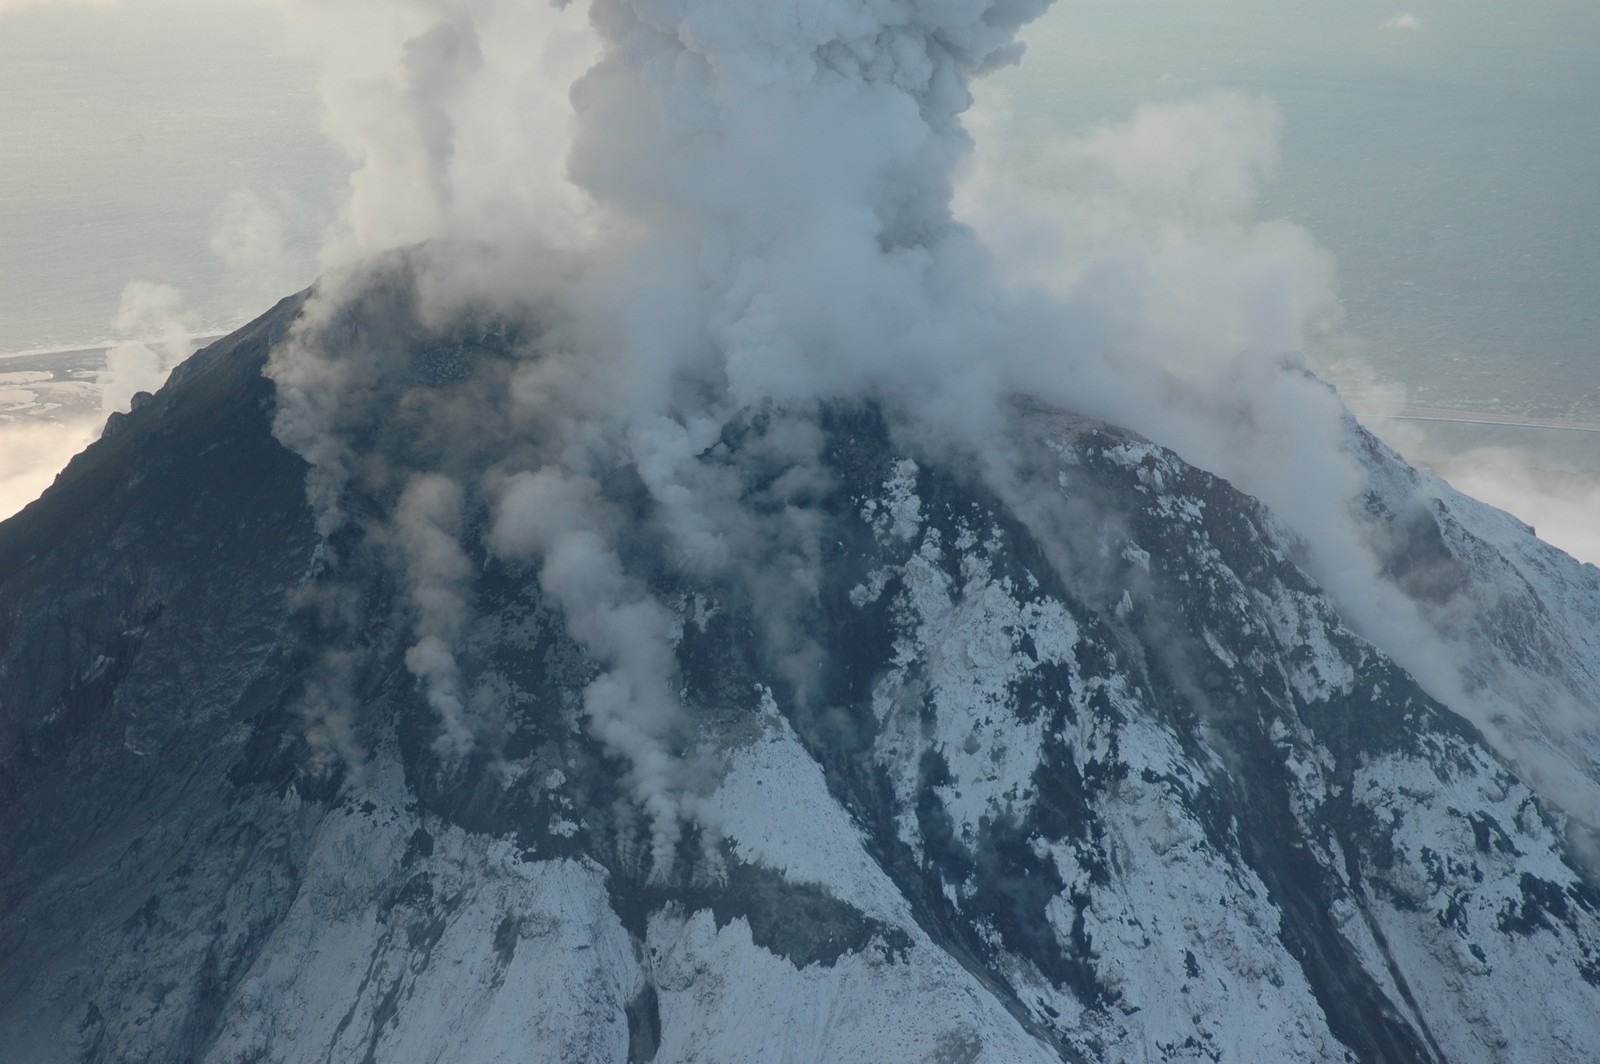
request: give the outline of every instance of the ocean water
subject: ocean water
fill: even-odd
[[[44,5],[0,12],[0,353],[86,346],[110,336],[124,286],[134,279],[177,286],[196,331],[213,331],[257,313],[251,278],[228,275],[210,246],[221,212],[232,196],[251,195],[281,218],[287,275],[310,281],[320,231],[331,219],[343,164],[320,134],[314,67],[288,42],[280,16],[266,4],[157,1],[117,6]]]
[[[1349,332],[1375,367],[1404,386],[1415,405],[1600,422],[1600,5],[1544,0],[1511,5],[1474,0],[1412,8],[1416,29],[1384,29],[1397,7],[1363,2],[1321,5],[1195,0],[1073,0],[1060,6],[1036,29],[1029,58],[983,90],[1003,92],[1015,115],[1022,166],[1028,166],[1027,145],[1066,130],[1125,119],[1139,103],[1180,100],[1227,88],[1275,102],[1284,119],[1281,169],[1260,203],[1261,216],[1287,218],[1305,227],[1337,257]]]

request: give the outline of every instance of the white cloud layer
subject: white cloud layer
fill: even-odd
[[[47,488],[67,462],[98,435],[101,420],[97,418],[79,418],[64,422],[41,420],[0,422],[0,520],[11,516],[33,501]]]
[[[1600,475],[1544,466],[1522,452],[1495,446],[1435,457],[1427,465],[1460,491],[1516,515],[1535,529],[1540,538],[1581,560],[1600,566]]]

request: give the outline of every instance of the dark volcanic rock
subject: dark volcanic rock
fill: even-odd
[[[417,339],[387,422],[360,427],[375,456],[345,501],[367,523],[320,542],[304,495],[305,464],[272,437],[273,390],[260,371],[301,308],[297,298],[199,355],[69,467],[42,500],[0,528],[0,1046],[16,1061],[585,1060],[1581,1060],[1600,1039],[1600,906],[1555,812],[1490,751],[1479,734],[1352,630],[1295,560],[1300,548],[1255,500],[1128,432],[1048,411],[1017,410],[1018,477],[1001,491],[960,461],[900,443],[892,412],[842,403],[811,417],[822,471],[797,495],[770,463],[785,412],[748,412],[698,461],[738,472],[752,513],[801,508],[815,526],[817,586],[805,600],[775,600],[755,573],[695,577],[671,551],[639,479],[620,469],[603,491],[633,521],[621,537],[627,571],[678,617],[675,663],[692,731],[677,752],[706,764],[671,869],[659,867],[626,760],[591,733],[582,694],[600,670],[530,571],[491,555],[482,499],[468,498],[473,618],[457,654],[487,729],[466,757],[442,751],[439,720],[405,664],[413,635],[386,521],[397,475],[429,451],[403,421],[486,392],[527,329],[483,323]],[[1396,532],[1393,563],[1422,600],[1457,597],[1515,567],[1472,512],[1446,509]],[[1575,606],[1540,600],[1527,632],[1549,642]]]

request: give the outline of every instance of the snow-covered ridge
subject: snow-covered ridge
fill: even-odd
[[[731,581],[687,575],[642,535],[623,561],[675,609],[671,652],[706,773],[670,876],[651,870],[648,822],[617,758],[587,731],[581,699],[597,670],[526,572],[487,563],[470,576],[478,615],[461,642],[460,663],[504,728],[477,760],[450,762],[434,746],[439,722],[405,668],[404,588],[371,545],[343,542],[336,584],[302,499],[301,467],[272,443],[250,362],[217,357],[141,411],[76,474],[114,480],[105,508],[56,537],[100,482],[70,479],[23,524],[0,528],[0,852],[26,859],[0,862],[0,1041],[17,1061],[573,1060],[578,1061],[1188,1060],[1581,1061],[1600,1040],[1600,906],[1562,811],[1381,651],[1354,633],[1295,558],[1300,547],[1259,504],[1171,453],[1104,424],[1038,412],[1016,422],[1017,478],[1002,491],[955,463],[899,445],[880,411],[849,408],[818,428],[833,488],[814,511],[825,548],[814,601],[793,619],[819,651],[809,684],[761,638],[760,608]],[[1438,602],[1488,601],[1491,612],[1440,609],[1459,638],[1481,640],[1484,684],[1513,680],[1581,700],[1595,677],[1600,584],[1512,523],[1375,453],[1373,490],[1402,550],[1425,516],[1455,582]],[[300,713],[308,672],[330,637],[291,602],[355,612],[362,641],[339,647],[355,704],[343,738],[366,757],[346,772]],[[1568,738],[1526,701],[1528,727]],[[224,473],[260,469],[247,491]]]

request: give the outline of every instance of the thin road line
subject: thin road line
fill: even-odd
[[[1528,418],[1477,412],[1411,407],[1403,407],[1393,412],[1361,411],[1358,416],[1394,420],[1435,422],[1592,433],[1600,433],[1600,423],[1560,419]]]

